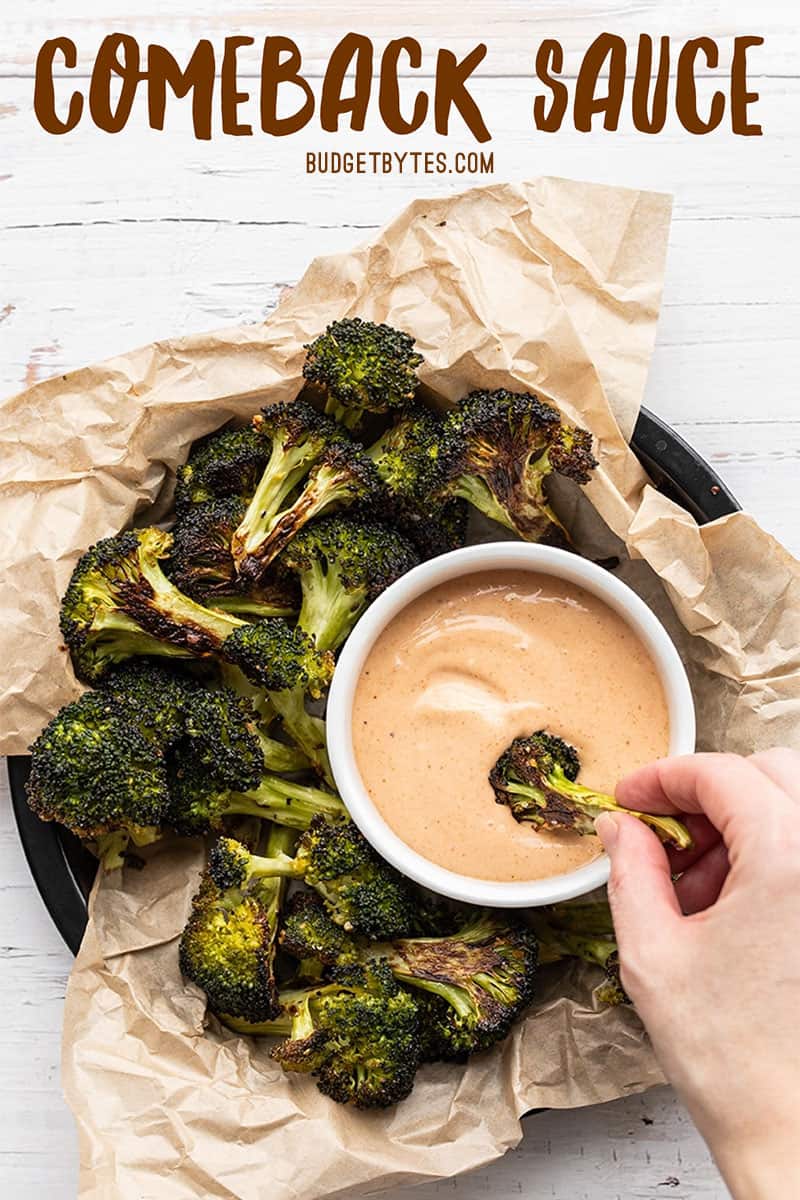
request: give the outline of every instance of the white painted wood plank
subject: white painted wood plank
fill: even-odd
[[[720,45],[723,63],[727,63],[733,36],[769,32],[772,44],[753,60],[756,73],[795,74],[799,32],[792,7],[779,0],[763,0],[756,10],[744,0],[729,0],[723,5],[709,5],[704,13],[693,0],[671,0],[667,9],[657,0],[582,0],[579,5],[550,0],[532,6],[525,0],[504,0],[502,7],[491,0],[471,0],[468,21],[447,20],[445,8],[432,5],[426,0],[406,0],[399,11],[395,0],[374,0],[368,5],[352,4],[345,17],[339,0],[319,0],[309,9],[285,0],[265,6],[241,3],[233,10],[207,0],[173,0],[157,5],[151,0],[117,0],[99,5],[96,0],[74,0],[67,9],[59,0],[29,0],[11,10],[5,18],[6,33],[0,53],[0,71],[7,73],[29,72],[41,42],[58,34],[73,37],[79,49],[79,68],[88,69],[101,39],[112,31],[130,32],[143,44],[156,41],[168,46],[177,57],[186,58],[199,37],[211,37],[218,45],[227,33],[244,33],[259,39],[279,33],[294,37],[302,50],[305,69],[318,74],[323,69],[334,46],[349,29],[372,37],[379,52],[388,40],[405,34],[419,38],[427,54],[422,69],[431,71],[436,50],[443,46],[462,56],[482,40],[489,51],[479,70],[487,74],[531,74],[536,47],[543,38],[556,38],[565,49],[565,70],[574,74],[591,39],[608,30],[634,41],[641,32],[669,35],[678,42],[702,34],[714,37]],[[257,46],[243,61],[256,65]]]

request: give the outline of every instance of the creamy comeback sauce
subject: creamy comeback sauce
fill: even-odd
[[[364,785],[387,822],[403,841],[428,859],[463,875],[499,881],[532,880],[572,870],[596,857],[601,851],[596,837],[538,831],[515,821],[508,808],[497,804],[486,775],[512,738],[545,728],[573,742],[581,757],[580,782],[610,793],[623,774],[668,751],[668,716],[663,690],[648,652],[625,622],[596,597],[564,581],[525,571],[475,574],[440,585],[415,600],[388,625],[371,650],[357,687],[353,717],[354,750]]]

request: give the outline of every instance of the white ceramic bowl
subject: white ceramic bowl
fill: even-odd
[[[419,565],[387,589],[370,607],[358,623],[341,652],[330,691],[327,712],[328,749],[335,780],[350,815],[374,848],[405,875],[442,895],[473,904],[502,907],[527,907],[554,903],[591,891],[607,882],[610,864],[605,854],[578,869],[538,881],[497,882],[460,875],[430,861],[404,843],[378,812],[359,775],[352,744],[352,709],[359,676],[373,644],[394,616],[420,595],[449,580],[480,572],[526,570],[561,578],[597,596],[622,617],[648,649],[662,683],[669,708],[669,754],[691,753],[695,747],[695,719],[692,695],[683,664],[667,632],[645,602],[625,584],[599,566],[572,553],[550,547],[514,542],[499,542],[462,548]]]

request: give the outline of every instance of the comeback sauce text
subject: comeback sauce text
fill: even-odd
[[[634,768],[668,752],[668,728],[666,700],[650,656],[630,627],[600,599],[562,580],[524,570],[475,574],[442,584],[417,598],[393,619],[372,647],[358,684],[353,713],[354,752],[364,785],[384,818],[405,843],[431,861],[465,876],[500,881],[533,880],[573,870],[598,856],[602,849],[596,837],[538,831],[516,822],[508,809],[496,803],[487,776],[494,762],[514,737],[545,728],[575,744],[581,759],[580,781],[612,794],[619,779]]]

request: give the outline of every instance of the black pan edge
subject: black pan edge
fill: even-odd
[[[87,899],[95,874],[96,862],[74,837],[57,825],[40,821],[29,809],[25,796],[25,785],[31,762],[25,755],[8,758],[8,771],[13,808],[24,852],[38,890],[53,921],[71,952],[76,955],[87,924]],[[662,493],[683,506],[701,525],[739,510],[740,506],[730,491],[709,465],[672,429],[648,410],[642,408],[630,444],[653,482]]]

